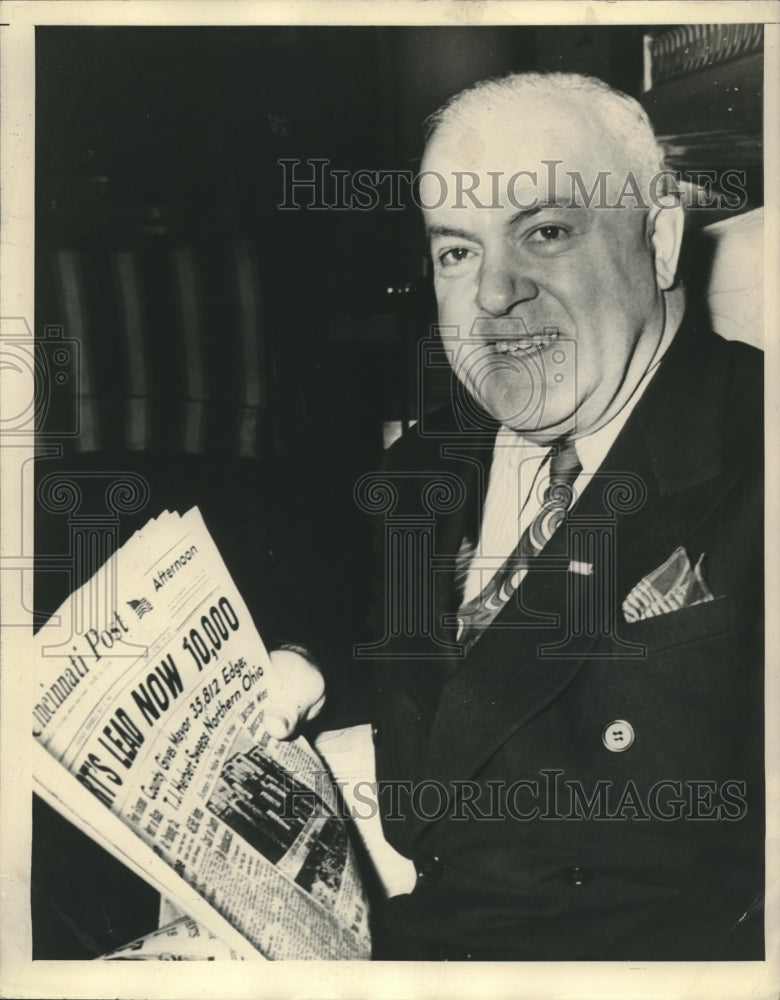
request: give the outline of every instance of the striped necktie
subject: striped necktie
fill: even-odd
[[[552,447],[548,455],[550,466],[549,482],[545,490],[541,507],[523,533],[517,545],[483,590],[459,609],[457,641],[462,642],[467,652],[492,622],[519,586],[523,572],[543,549],[564,519],[573,502],[573,485],[582,469],[573,441],[562,440]]]

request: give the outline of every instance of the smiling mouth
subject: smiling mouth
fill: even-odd
[[[526,335],[515,339],[504,339],[488,342],[489,346],[499,353],[504,354],[523,354],[533,352],[554,342],[560,337],[560,331],[555,330],[537,334]]]

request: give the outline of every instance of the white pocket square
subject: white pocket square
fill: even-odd
[[[710,601],[714,598],[703,578],[701,566],[705,555],[700,556],[696,566],[692,567],[685,549],[679,546],[664,563],[641,580],[631,591],[621,606],[625,621],[631,623]]]

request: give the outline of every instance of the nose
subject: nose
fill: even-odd
[[[477,304],[482,311],[493,316],[501,316],[510,313],[517,304],[534,299],[538,294],[538,288],[531,278],[522,272],[517,262],[508,254],[503,251],[500,255],[484,256],[480,275]]]

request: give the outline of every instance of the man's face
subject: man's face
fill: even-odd
[[[628,171],[616,142],[598,134],[597,127],[554,102],[526,101],[512,119],[489,112],[467,122],[457,119],[439,128],[426,153],[422,169],[440,174],[448,193],[441,206],[424,210],[434,266],[434,282],[445,350],[456,375],[483,407],[499,421],[540,441],[595,430],[618,409],[646,370],[663,332],[663,300],[656,279],[652,245],[648,236],[648,215],[628,196],[621,207],[563,207],[571,202],[570,172],[578,171],[589,192],[599,171],[611,171],[609,204],[613,204]],[[431,177],[421,187],[423,205],[437,204],[444,186]],[[455,196],[473,182],[466,170],[480,176],[473,195]],[[557,161],[555,190],[549,184],[552,167],[542,161]],[[516,175],[518,171],[536,172],[536,178]]]

